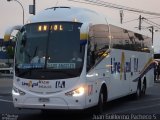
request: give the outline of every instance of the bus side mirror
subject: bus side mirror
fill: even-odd
[[[5,32],[4,37],[4,41],[9,41],[12,33],[14,30],[20,30],[22,27],[22,25],[15,25],[17,26],[9,27]]]

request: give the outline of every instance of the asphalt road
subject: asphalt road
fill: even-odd
[[[13,78],[11,76],[5,77],[0,76],[0,95],[5,95],[3,94],[7,95],[5,94],[10,94],[12,89],[12,83],[13,79],[12,81]]]
[[[155,83],[153,87],[148,89],[147,90],[146,96],[143,97],[138,100],[133,99],[131,96],[124,97],[113,101],[108,103],[105,110],[103,114],[100,115],[94,114],[92,110],[78,111],[59,111],[55,110],[51,111],[43,112],[39,110],[29,110],[31,109],[25,110],[27,109],[19,110],[13,107],[12,99],[11,94],[6,93],[0,94],[0,120],[67,120],[113,120],[117,119],[126,120],[130,119],[133,120],[160,120],[160,83]],[[11,85],[7,85],[6,89],[10,90]]]

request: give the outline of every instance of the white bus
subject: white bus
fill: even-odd
[[[48,109],[68,109],[66,110],[75,109],[80,110],[95,106],[101,112],[103,109],[103,104],[109,101],[128,95],[133,94],[137,97],[139,97],[143,94],[145,94],[146,88],[152,86],[154,79],[152,59],[153,59],[151,38],[131,31],[118,26],[109,21],[107,17],[91,10],[82,8],[72,7],[54,7],[52,8],[48,8],[29,19],[29,22],[23,26],[15,26],[6,31],[5,38],[7,40],[14,29],[18,29],[20,31],[16,34],[17,39],[15,55],[13,89],[12,91],[14,107],[19,108]],[[34,57],[36,57],[40,50],[42,54],[43,62],[31,62]],[[77,54],[78,60],[72,56],[76,53]]]

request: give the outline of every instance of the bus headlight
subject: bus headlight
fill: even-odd
[[[12,92],[12,94],[17,96],[21,95],[25,95],[25,92],[22,91],[15,87],[13,87]]]
[[[70,96],[75,96],[73,97],[82,96],[85,92],[85,91],[84,87],[80,87],[76,89],[69,92],[65,93],[65,95]]]

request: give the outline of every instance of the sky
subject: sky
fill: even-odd
[[[13,0],[14,1],[7,2],[7,0],[0,0],[0,38],[3,38],[5,31],[8,27],[16,25],[21,25],[23,22],[22,8],[21,7],[17,2]],[[80,3],[73,2],[66,0],[36,0],[36,13],[46,8],[57,6],[72,6],[88,8],[93,10],[104,14],[118,23],[120,23],[120,17],[119,12],[121,12],[117,9],[114,9],[92,5],[88,5]],[[144,10],[152,12],[160,13],[160,0],[102,0],[104,1],[115,4],[138,9]],[[123,26],[129,28],[127,29],[133,30],[137,32],[142,32],[142,33],[147,35],[149,36],[153,35],[149,31],[148,29],[144,29],[140,31],[137,29],[139,22],[138,20],[133,20],[138,18],[140,14],[143,16],[141,17],[149,18],[153,18],[148,20],[150,20],[160,25],[160,18],[156,18],[160,16],[154,16],[138,13],[129,12],[127,11],[123,11],[124,16],[123,21]],[[33,4],[33,0],[18,0],[23,6],[25,12],[24,17],[25,15],[25,22],[27,21],[29,17],[34,16],[30,14],[29,13],[29,5],[31,5]],[[156,28],[154,29],[159,30],[159,31],[155,32],[154,33],[154,51],[160,53],[160,35],[160,29]],[[142,21],[142,26],[148,27],[149,25],[143,22]],[[131,21],[132,22],[127,22],[127,21]],[[81,1],[83,0],[78,0]],[[95,1],[97,0],[92,0]]]

